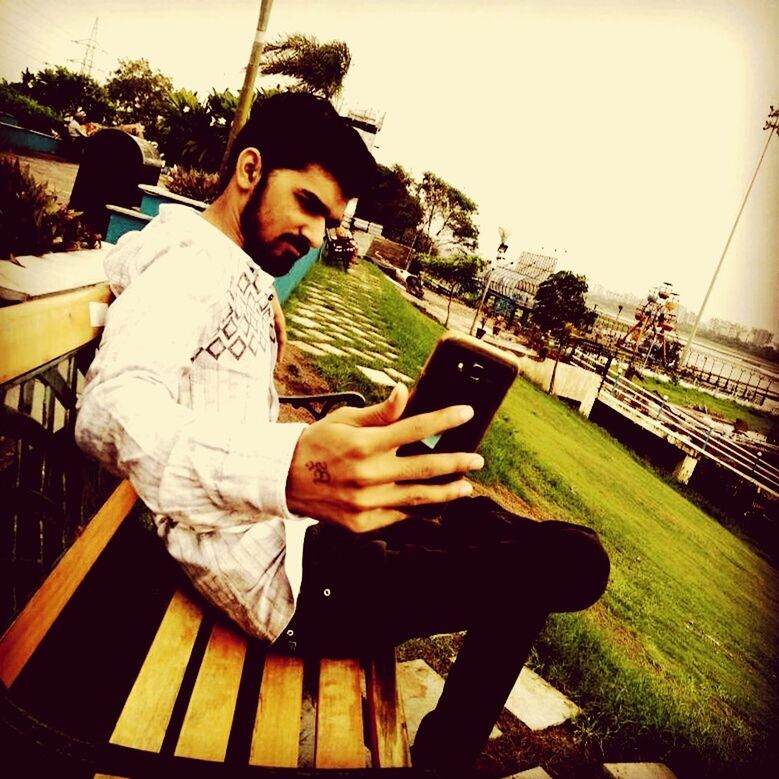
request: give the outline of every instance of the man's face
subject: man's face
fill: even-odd
[[[241,225],[244,251],[266,272],[275,276],[282,276],[290,270],[294,263],[310,250],[321,245],[326,228],[337,226],[342,218],[347,202],[336,180],[324,169],[317,165],[310,165],[302,170],[280,169],[271,171],[267,178],[263,175],[248,199],[241,215]]]

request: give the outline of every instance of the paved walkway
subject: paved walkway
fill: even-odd
[[[394,367],[399,355],[393,345],[389,343],[375,323],[375,298],[379,287],[378,282],[364,267],[357,266],[350,270],[338,294],[312,281],[307,282],[300,298],[291,305],[291,313],[287,316],[288,336],[291,343],[307,353],[319,356],[331,355],[344,356],[357,361],[357,368],[373,382],[380,385],[393,386],[399,381],[410,385],[414,379]]]
[[[45,155],[35,156],[9,152],[10,156],[14,156],[18,158],[22,166],[28,166],[33,177],[40,183],[47,183],[49,187],[57,196],[59,202],[63,205],[68,204],[78,169],[78,163],[62,160],[58,158]]]

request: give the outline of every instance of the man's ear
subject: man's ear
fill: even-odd
[[[235,174],[236,182],[241,190],[247,191],[253,189],[260,179],[262,171],[262,162],[261,155],[258,149],[253,147],[249,147],[242,150],[238,157],[237,161]]]

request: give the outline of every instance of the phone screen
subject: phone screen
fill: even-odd
[[[403,415],[405,417],[428,412],[454,405],[470,405],[474,410],[474,417],[463,425],[400,448],[397,453],[402,456],[435,452],[475,451],[517,374],[516,363],[510,358],[503,357],[494,349],[484,348],[480,342],[459,335],[440,340],[424,368]]]

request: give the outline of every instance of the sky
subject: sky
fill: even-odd
[[[779,0],[385,0],[274,0],[267,37],[299,32],[348,43],[353,59],[342,97],[346,108],[372,109],[386,116],[374,152],[381,164],[401,164],[418,178],[429,169],[460,189],[479,205],[480,253],[492,258],[499,242],[498,227],[509,230],[509,258],[527,250],[558,256],[558,268],[586,275],[590,285],[641,295],[663,282],[672,282],[684,307],[698,311],[770,133],[762,130],[770,105],[779,106]],[[102,81],[121,58],[147,58],[152,66],[204,98],[212,88],[240,90],[257,22],[260,0],[78,0],[0,0],[0,77],[15,80],[26,66],[35,71],[51,64],[81,69],[87,39],[99,18],[92,75]],[[774,132],[704,314],[779,333],[779,139]]]

